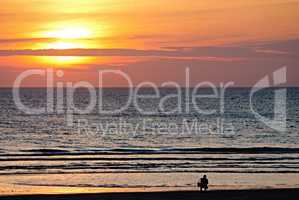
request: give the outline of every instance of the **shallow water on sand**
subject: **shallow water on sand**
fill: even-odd
[[[131,174],[123,173],[103,173],[99,174],[79,174],[27,175],[0,176],[0,194],[4,195],[19,194],[55,194],[78,193],[92,193],[115,192],[161,191],[176,191],[197,190],[196,185],[200,174],[196,173],[135,173]],[[209,179],[210,183],[209,190],[254,189],[287,188],[298,188],[299,186],[298,182],[299,174],[263,174],[223,173],[209,173]]]

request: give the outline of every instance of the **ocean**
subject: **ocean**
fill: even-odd
[[[26,114],[16,106],[11,88],[2,88],[0,94],[0,183],[22,186],[121,188],[174,188],[179,189],[194,188],[199,177],[206,174],[210,177],[212,188],[242,187],[246,188],[267,187],[294,187],[299,185],[299,88],[286,88],[286,122],[284,132],[268,126],[253,113],[252,108],[262,116],[270,119],[274,117],[275,106],[274,95],[277,88],[267,89],[259,91],[250,102],[250,88],[230,88],[225,91],[223,102],[220,98],[206,97],[193,100],[191,95],[186,99],[186,93],[192,93],[191,89],[183,89],[181,102],[175,96],[177,90],[169,88],[159,88],[160,98],[139,99],[137,107],[133,100],[122,112],[108,113],[125,105],[128,99],[129,89],[109,88],[96,91],[103,96],[88,113],[71,112],[67,110],[66,88],[60,98],[54,89],[54,111],[40,114]],[[47,90],[43,88],[20,89],[20,98],[23,104],[30,108],[44,108],[47,104]],[[73,93],[73,105],[84,110],[90,101],[90,95],[86,89],[79,89]],[[155,93],[149,88],[143,88],[139,92],[145,96]],[[199,94],[211,94],[211,89],[203,88],[195,92]],[[164,99],[163,110],[158,106],[162,98],[170,95],[174,96]],[[59,110],[56,102],[61,102]]]

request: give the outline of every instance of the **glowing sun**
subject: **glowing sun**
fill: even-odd
[[[65,26],[67,27],[59,28],[43,33],[43,37],[50,38],[56,40],[53,42],[46,43],[41,47],[44,49],[59,49],[57,50],[70,49],[87,48],[89,47],[88,43],[84,40],[92,37],[92,32],[90,28],[81,26]],[[53,57],[48,57],[45,59],[49,62],[47,63],[64,64],[70,64],[79,63],[86,59],[87,58],[72,56],[55,56]]]
[[[84,38],[88,38],[92,36],[92,34],[91,30],[86,27],[66,27],[64,28],[52,31],[47,32],[45,35],[45,36],[50,38],[65,39],[75,39]]]

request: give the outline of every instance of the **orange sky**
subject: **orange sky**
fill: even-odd
[[[67,72],[64,81],[88,80],[96,84],[96,71],[101,68],[120,69],[130,73],[137,82],[145,80],[149,81],[160,82],[172,80],[182,82],[183,67],[190,66],[194,82],[209,80],[214,82],[233,81],[240,85],[250,85],[257,79],[279,67],[284,65],[288,66],[290,74],[288,81],[289,85],[299,85],[299,79],[294,76],[298,71],[299,30],[298,26],[299,12],[299,0],[197,0],[165,0],[161,1],[155,0],[58,0],[2,0],[0,10],[0,87],[10,87],[18,74],[27,69],[52,67],[56,69],[63,69]],[[43,82],[33,81],[28,81],[27,86],[43,86]],[[108,83],[113,86],[118,86],[122,84],[116,81]],[[109,52],[102,51],[110,48]]]

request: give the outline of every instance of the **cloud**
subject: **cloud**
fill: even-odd
[[[65,50],[57,49],[40,49],[34,50],[30,49],[14,50],[0,50],[0,56],[88,56],[92,57],[107,56],[121,56],[125,57],[129,56],[136,57],[163,57],[186,58],[238,58],[250,59],[257,58],[270,58],[280,56],[286,58],[296,58],[298,55],[299,45],[299,41],[297,38],[296,40],[276,41],[261,43],[259,44],[226,46],[186,47],[170,47],[161,49],[151,50],[129,49],[63,49]],[[6,42],[3,39],[2,42]]]
[[[42,42],[52,42],[58,40],[54,38],[9,38],[7,39],[0,39],[0,44],[6,43],[10,44],[15,43],[21,43]]]
[[[288,66],[288,86],[294,86],[299,85],[298,72],[299,74],[298,61],[299,40],[287,40],[283,41],[275,41],[261,42],[253,44],[241,44],[233,46],[188,47],[170,47],[158,50],[118,49],[82,49],[60,50],[0,50],[0,56],[27,55],[34,56],[65,55],[88,56],[109,56],[113,57],[110,62],[101,63],[96,60],[91,63],[81,64],[74,64],[73,67],[66,70],[69,74],[67,81],[89,80],[96,85],[97,81],[97,71],[103,69],[116,69],[124,71],[129,74],[135,85],[143,81],[151,81],[160,84],[166,81],[175,81],[182,85],[184,84],[184,71],[188,66],[191,72],[192,86],[201,81],[210,81],[216,83],[234,81],[236,86],[250,86],[266,75],[270,74],[277,69],[283,66]],[[15,78],[19,74],[16,70],[24,70],[30,68],[39,68],[38,64],[21,69],[17,67],[13,68],[6,65],[0,62],[0,80],[0,85],[10,86]],[[115,78],[107,79],[107,85],[117,87],[122,86],[123,82],[119,81],[114,82]],[[122,56],[130,56],[130,62],[117,58]]]
[[[266,50],[270,50],[280,52],[290,53],[291,54],[295,54],[299,52],[299,39],[291,39],[287,40],[283,40],[273,41],[268,42],[270,41],[261,42],[250,46],[253,47],[258,48]]]

